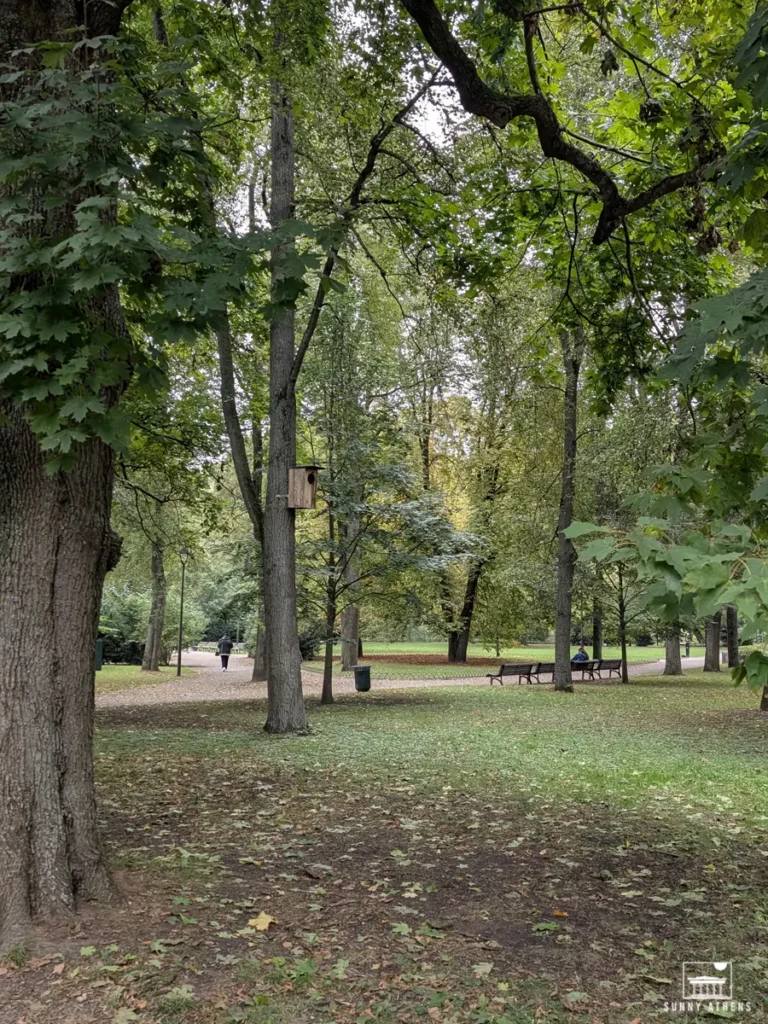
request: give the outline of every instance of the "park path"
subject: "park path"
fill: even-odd
[[[266,683],[251,682],[252,660],[243,655],[231,655],[227,672],[222,672],[217,655],[202,652],[183,652],[183,665],[196,671],[192,675],[167,678],[157,685],[124,690],[97,696],[96,707],[139,706],[196,702],[266,698]],[[411,679],[373,680],[372,687],[375,691],[438,687],[457,685],[489,685],[484,675],[446,679]],[[322,673],[303,671],[302,676],[305,695],[321,694]],[[629,666],[629,676],[635,676],[660,673],[663,669],[663,660],[651,663]],[[355,693],[353,676],[334,676],[334,694]],[[702,668],[703,657],[682,658],[684,668]]]

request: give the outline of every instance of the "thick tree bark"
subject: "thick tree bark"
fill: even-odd
[[[718,611],[714,616],[707,621],[706,628],[704,672],[720,672],[720,640],[722,612]]]
[[[35,919],[57,918],[72,911],[78,899],[106,898],[112,890],[97,835],[92,756],[94,649],[103,578],[120,548],[109,526],[114,454],[99,441],[83,445],[77,466],[70,474],[46,475],[40,447],[18,411],[2,406],[10,424],[0,429],[0,865],[0,945],[26,933]]]
[[[599,598],[593,597],[593,603],[592,626],[593,639],[592,648],[592,657],[596,660],[602,659],[603,655],[603,621],[602,606]]]
[[[683,672],[680,645],[680,627],[679,622],[669,624],[666,632],[665,643],[665,666],[663,671],[663,675],[670,676],[682,676]]]
[[[289,470],[295,460],[296,434],[295,390],[293,372],[295,352],[294,310],[283,307],[275,316],[270,327],[270,439],[267,496],[264,523],[264,583],[267,659],[269,667],[267,732],[282,733],[306,730],[306,717],[302,693],[301,658],[298,640],[296,590],[295,513],[287,504]],[[291,101],[279,84],[274,84],[272,98],[272,187],[271,220],[274,228],[293,216],[295,183],[295,161]],[[272,276],[273,291],[278,292],[283,278],[279,263],[285,251],[275,249]]]
[[[268,677],[266,658],[266,641],[265,630],[261,618],[261,610],[264,604],[261,604],[257,613],[259,617],[257,624],[257,629],[256,642],[253,653],[254,660],[251,681],[256,682],[266,681]]]
[[[358,664],[360,643],[359,636],[359,627],[360,611],[358,605],[349,605],[343,609],[341,616],[341,625],[342,639],[341,643],[342,655],[342,671],[350,670]]]
[[[149,619],[147,635],[142,663],[142,671],[158,671],[163,650],[162,642],[166,607],[167,588],[163,562],[163,549],[158,543],[152,543],[152,602]]]
[[[575,479],[577,444],[577,416],[578,384],[580,365],[580,345],[568,331],[562,331],[561,338],[565,378],[564,419],[564,437],[560,505],[558,525],[556,621],[555,628],[555,663],[554,682],[555,690],[562,692],[573,692],[573,687],[570,658],[573,580],[577,553],[572,541],[566,537],[564,532],[572,523],[575,491]]]
[[[726,628],[728,659],[728,666],[732,668],[738,665],[739,661],[739,636],[738,613],[737,607],[732,604],[726,605]]]
[[[104,575],[117,560],[120,545],[109,526],[114,468],[113,452],[100,441],[87,441],[77,449],[78,462],[69,473],[46,474],[43,454],[25,419],[25,410],[0,402],[0,948],[29,933],[35,923],[68,916],[80,900],[110,898],[112,888],[97,834],[92,752],[94,689],[94,647]],[[28,63],[29,56],[12,57],[12,51],[29,43],[65,38],[84,21],[82,5],[72,0],[20,3],[16,0],[0,0],[0,61]],[[88,316],[95,332],[102,326],[108,335],[125,333],[117,290],[107,286],[89,303]],[[118,33],[122,12],[131,0],[96,0],[88,5],[86,24],[90,36]],[[73,209],[55,208],[57,234],[73,221]],[[28,235],[49,228],[44,210],[41,219],[23,226]],[[0,99],[4,97],[11,85],[0,87]],[[40,197],[30,196],[32,209]],[[107,404],[118,395],[106,394]]]
[[[768,712],[768,687],[764,687],[762,693],[761,699],[760,710],[764,712]]]
[[[484,561],[477,561],[472,564],[469,571],[462,608],[460,614],[460,626],[456,636],[456,644],[453,661],[460,663],[466,663],[473,615],[476,603],[478,588],[484,565]]]

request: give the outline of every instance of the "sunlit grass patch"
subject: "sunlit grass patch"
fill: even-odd
[[[176,677],[176,666],[162,666],[159,672],[143,672],[139,666],[131,665],[105,665],[95,674],[95,693],[99,695],[150,686],[157,685]],[[181,673],[185,676],[195,675],[197,670],[183,667]]]

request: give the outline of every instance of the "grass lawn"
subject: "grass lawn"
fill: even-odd
[[[424,679],[475,678],[495,670],[501,661],[519,663],[539,661],[552,661],[554,657],[554,647],[550,646],[508,648],[503,650],[499,658],[477,645],[471,645],[468,651],[469,659],[480,659],[480,663],[450,664],[446,661],[435,662],[434,655],[446,655],[446,645],[431,643],[420,644],[412,643],[365,643],[361,663],[366,664],[372,656],[372,679]],[[652,663],[664,658],[664,647],[630,647],[627,652],[628,662],[632,664]],[[321,656],[304,664],[304,668],[310,671],[323,673],[323,661]],[[620,658],[620,648],[606,647],[603,653],[604,658]],[[334,663],[334,675],[341,674],[340,657]],[[692,656],[703,652],[697,648],[692,648]],[[379,661],[379,657],[392,658],[392,661]],[[572,653],[576,653],[578,647],[574,645]]]
[[[663,1012],[664,1001],[679,1000],[682,961],[734,960],[736,997],[753,1005],[751,1020],[765,1019],[768,984],[768,760],[768,716],[759,714],[755,694],[731,686],[728,675],[691,674],[679,680],[643,676],[629,686],[580,686],[574,695],[558,695],[547,687],[449,687],[343,696],[332,708],[310,702],[311,735],[281,739],[263,734],[263,701],[103,709],[98,713],[97,758],[104,833],[126,902],[110,910],[87,907],[75,938],[66,936],[45,955],[15,953],[0,984],[12,1021],[34,1000],[34,1024],[271,1024],[418,1024],[431,1021],[447,1024],[620,1024],[692,1020],[692,1015]]]
[[[176,674],[176,666],[163,666],[158,673],[140,671],[140,666],[126,665],[111,665],[105,665],[95,675],[95,691],[98,695],[155,685],[163,682]],[[183,675],[195,675],[195,670],[182,667]]]

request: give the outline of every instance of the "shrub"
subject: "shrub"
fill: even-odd
[[[122,634],[116,631],[100,631],[99,639],[103,641],[103,663],[138,665],[142,663],[144,648],[144,644],[138,641],[128,639]]]

